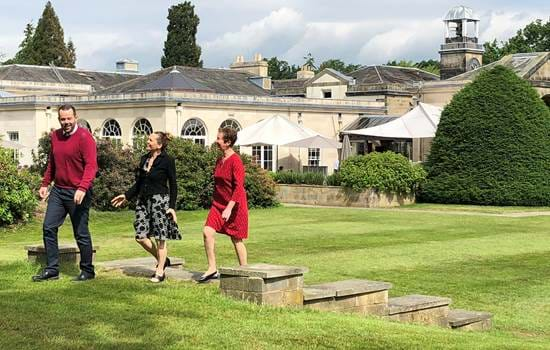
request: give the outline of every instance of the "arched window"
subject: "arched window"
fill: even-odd
[[[204,124],[201,120],[193,118],[186,121],[182,129],[181,134],[182,138],[191,140],[197,144],[206,145],[206,139],[207,137],[206,132],[206,128]]]
[[[223,128],[228,127],[233,129],[237,131],[240,131],[242,128],[240,124],[236,120],[232,119],[226,119],[221,123],[220,128]]]
[[[108,119],[104,124],[101,131],[101,137],[107,139],[112,139],[120,141],[122,136],[121,129],[119,124],[116,120],[112,119]]]
[[[78,119],[77,122],[78,126],[81,127],[88,129],[88,132],[89,130],[91,134],[92,132],[91,127],[89,123],[84,119]]]
[[[148,136],[153,132],[153,129],[150,123],[147,119],[140,119],[135,122],[132,130],[132,134],[133,138],[139,137]]]

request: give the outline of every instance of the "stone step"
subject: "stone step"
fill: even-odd
[[[492,325],[492,314],[487,312],[473,311],[464,310],[460,309],[455,309],[449,311],[448,319],[449,325],[452,329],[469,330],[481,331],[490,329]]]
[[[58,245],[59,261],[61,265],[72,264],[78,264],[80,260],[80,252],[78,246],[74,243],[60,243]],[[47,260],[46,255],[45,249],[43,244],[24,245],[24,248],[27,252],[27,258],[29,262],[33,263],[37,263],[45,265]],[[99,251],[99,246],[93,246],[92,251],[92,259],[95,260],[95,256],[98,249]]]
[[[390,283],[377,281],[363,280],[353,279],[355,280],[346,280],[315,285],[304,287],[304,307],[318,310],[344,312],[364,314],[387,315],[388,291],[392,286]]]
[[[388,317],[393,320],[431,325],[436,325],[444,327],[450,327],[447,320],[449,313],[449,304],[451,304],[451,299],[443,297],[422,295],[410,295],[401,297],[391,298],[388,301]]]
[[[142,268],[155,267],[157,262],[155,258],[151,256],[151,257],[136,258],[128,259],[124,259],[108,261],[104,261],[96,264],[105,270],[113,270],[130,268],[137,267]],[[180,267],[185,264],[183,259],[174,257],[170,257],[172,267]]]

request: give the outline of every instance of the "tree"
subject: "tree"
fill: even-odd
[[[484,43],[485,52],[483,56],[483,63],[486,64],[496,61],[509,54],[524,52],[541,52],[550,51],[550,19],[545,24],[539,19],[530,23],[523,28],[517,31],[516,35],[506,41],[498,43],[496,40]]]
[[[196,42],[197,28],[200,22],[199,18],[194,11],[194,6],[188,1],[171,7],[168,12],[168,17],[169,23],[167,27],[167,38],[164,44],[164,54],[160,61],[163,68],[179,65],[198,67],[202,67],[201,52],[201,48]]]
[[[17,63],[26,64],[33,64],[31,61],[31,53],[32,47],[31,49],[32,39],[34,34],[35,28],[31,21],[26,26],[24,33],[25,36],[23,40],[19,45],[19,51],[16,53],[15,57],[4,62],[3,64],[13,64]]]
[[[64,41],[64,33],[57,16],[49,0],[46,5],[32,37],[29,47],[29,57],[24,57],[27,61],[18,63],[23,63],[41,65],[46,65],[53,64],[59,67],[74,67],[74,62],[70,62],[70,54],[67,46]]]
[[[547,178],[550,171],[550,111],[530,84],[517,76],[513,71],[502,66],[498,66],[493,69],[482,72],[474,81],[463,88],[443,110],[438,128],[426,166],[428,173],[426,182],[422,185],[421,200],[430,202],[479,204],[486,205],[550,205],[550,183]]]
[[[77,60],[76,53],[76,49],[72,40],[70,38],[67,44],[68,60],[68,66],[66,67],[74,68],[76,64],[76,58]]]
[[[296,74],[299,69],[299,67],[295,65],[291,65],[286,61],[280,60],[276,57],[272,57],[267,61],[268,65],[268,75],[274,80],[288,79],[292,79],[296,78]]]
[[[308,53],[307,55],[302,58],[305,60],[304,66],[305,65],[306,65],[310,66],[313,70],[317,71],[317,67],[315,64],[315,60],[311,53]]]
[[[339,59],[328,59],[320,64],[318,71],[321,71],[326,68],[330,68],[340,72],[346,74],[350,73],[360,68],[361,66],[362,65],[354,64],[347,64],[341,60]]]

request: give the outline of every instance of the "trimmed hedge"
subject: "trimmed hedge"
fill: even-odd
[[[421,200],[429,202],[478,204],[487,205],[550,205],[550,182],[547,178],[550,174],[550,112],[529,82],[522,80],[512,71],[500,65],[493,69],[482,73],[474,81],[463,88],[444,109],[426,166],[428,177],[421,189]]]
[[[426,175],[424,169],[419,165],[411,163],[407,158],[400,154],[388,151],[382,153],[374,152],[367,155],[352,156],[344,161],[339,172],[339,176],[342,186],[349,188],[356,192],[361,192],[369,188],[381,191],[399,194],[407,194],[414,193]]]
[[[319,185],[323,185],[325,181],[325,177],[322,173],[318,173],[308,172],[304,173],[289,171],[280,171],[271,174],[275,182],[282,184],[298,184]]]
[[[26,221],[32,217],[37,206],[38,202],[34,191],[38,189],[39,178],[26,170],[18,171],[16,163],[13,159],[13,153],[6,149],[0,148],[0,226],[5,226],[22,221]]]

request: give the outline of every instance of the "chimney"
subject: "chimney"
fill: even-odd
[[[247,72],[257,77],[268,77],[268,66],[267,62],[263,60],[261,54],[258,53],[254,55],[253,61],[249,61],[245,62],[242,55],[237,56],[235,62],[230,65],[230,69],[234,70],[239,71]]]
[[[306,64],[301,67],[301,68],[297,73],[297,79],[310,79],[314,77],[315,76],[315,72],[312,69],[310,65]]]
[[[139,63],[136,61],[128,59],[122,59],[116,62],[116,71],[119,73],[139,73]]]

